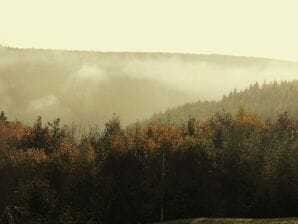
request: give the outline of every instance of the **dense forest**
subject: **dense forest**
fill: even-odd
[[[235,114],[220,112],[202,121],[191,118],[183,125],[176,125],[172,123],[156,123],[143,128],[139,124],[129,129],[123,129],[117,116],[108,121],[103,130],[94,128],[79,139],[75,139],[71,128],[61,127],[59,118],[44,125],[42,119],[38,118],[33,126],[28,126],[16,121],[10,121],[2,111],[0,119],[0,223],[8,223],[90,223],[125,223],[129,224],[159,221],[162,207],[165,220],[198,217],[281,217],[298,216],[298,121],[285,112],[272,119],[264,120],[259,116],[240,108]]]
[[[198,120],[204,120],[208,118],[210,114],[215,113],[218,111],[223,111],[234,114],[241,108],[244,108],[260,116],[264,119],[273,119],[277,118],[277,115],[287,111],[291,117],[298,119],[298,103],[297,99],[298,93],[298,80],[289,82],[287,81],[276,82],[278,81],[260,84],[257,82],[251,85],[246,89],[238,91],[236,89],[227,95],[224,95],[220,101],[200,101],[193,103],[188,103],[182,106],[172,108],[163,113],[158,113],[143,123],[145,124],[159,122],[165,123],[169,122],[173,122],[177,124],[185,124],[189,118],[194,118]]]
[[[36,50],[25,50],[0,47],[0,106],[5,112],[0,112],[0,223],[6,224],[69,223],[117,224],[152,223],[160,220],[161,216],[166,220],[199,217],[255,217],[262,218],[298,216],[298,103],[296,99],[298,94],[298,81],[289,81],[297,79],[298,63],[267,59],[213,55],[194,55],[149,53],[113,53]],[[259,81],[240,91],[235,90],[218,101],[220,95],[235,87],[247,86],[253,80]],[[178,107],[174,107],[198,99],[209,99]],[[259,84],[268,78],[276,78],[275,82]],[[167,111],[159,113],[146,120],[153,112],[162,111],[170,107]],[[114,111],[122,118],[115,115],[109,120]]]

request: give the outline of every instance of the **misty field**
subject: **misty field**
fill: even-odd
[[[228,218],[196,218],[198,219],[194,219],[178,220],[174,221],[164,222],[164,224],[296,224],[298,223],[298,219],[296,218],[273,219],[248,219]]]

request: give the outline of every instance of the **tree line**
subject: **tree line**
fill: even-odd
[[[144,127],[139,124],[123,130],[117,115],[106,123],[104,131],[94,128],[78,139],[74,139],[69,128],[61,127],[59,119],[45,124],[38,118],[33,126],[27,126],[19,122],[9,121],[3,111],[0,116],[0,223],[106,223],[150,223],[159,221],[161,214],[165,220],[198,217],[285,217],[298,216],[298,121],[292,118],[285,112],[273,119],[266,120],[242,108],[233,114],[222,111],[203,121],[191,118],[180,126],[173,123],[155,123]]]
[[[156,122],[160,122],[165,123],[169,121],[174,122],[181,125],[181,124],[186,123],[189,118],[195,118],[198,120],[204,120],[209,118],[210,114],[214,114],[218,111],[224,110],[229,113],[233,114],[237,112],[239,108],[244,107],[251,112],[259,115],[264,119],[276,119],[278,115],[286,111],[287,111],[292,118],[298,119],[298,103],[296,99],[298,94],[298,80],[286,81],[276,82],[278,81],[260,84],[257,82],[245,89],[240,91],[236,89],[228,94],[223,96],[221,100],[217,101],[199,101],[168,109],[166,112],[158,113],[143,122],[144,126]]]

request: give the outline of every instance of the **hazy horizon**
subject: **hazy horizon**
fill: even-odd
[[[18,50],[31,50],[52,51],[73,52],[78,52],[99,53],[105,53],[110,54],[108,53],[114,54],[112,53],[135,54],[167,54],[172,55],[170,54],[177,55],[186,55],[207,56],[223,56],[245,58],[272,60],[276,61],[289,62],[298,62],[298,59],[284,59],[272,57],[247,55],[228,54],[222,53],[203,53],[197,52],[193,53],[189,52],[171,51],[135,51],[131,50],[133,51],[126,50],[128,51],[107,50],[105,50],[107,51],[94,49],[95,50],[89,49],[85,49],[75,48],[71,49],[67,48],[58,48],[36,47],[22,47],[11,45],[5,45],[0,43],[0,48],[9,49],[7,48]]]
[[[1,0],[0,15],[0,44],[21,48],[59,49],[122,52],[158,52],[204,54],[217,54],[241,56],[273,58],[277,59],[298,61],[298,46],[296,41],[298,37],[298,32],[294,29],[298,16],[295,10],[298,4],[295,0],[260,1],[256,0],[244,1],[233,0],[219,1],[214,0],[208,1],[197,0],[177,1],[149,1],[129,0],[124,2],[110,1],[79,0],[74,2],[67,0],[60,1],[56,0],[46,1],[30,0],[26,1],[10,0]]]
[[[119,114],[125,124],[148,117],[168,108],[199,100],[217,100],[235,89],[244,89],[254,82],[293,80],[298,79],[298,33],[295,28],[298,17],[296,11],[297,1],[291,0],[262,1],[256,0],[243,1],[235,0],[216,1],[190,0],[182,1],[168,0],[160,1],[130,0],[124,1],[106,0],[43,0],[0,0],[0,46],[4,46],[0,52],[0,105],[12,117],[32,122],[38,114],[44,116],[47,121],[57,116],[67,121],[80,120],[84,123],[92,122],[102,124],[114,113]]]
[[[85,124],[96,123],[101,126],[115,113],[119,115],[125,125],[133,122],[151,117],[154,113],[158,113],[173,107],[200,100],[218,100],[235,89],[242,90],[256,82],[289,81],[298,79],[298,63],[260,58],[244,57],[238,57],[219,55],[136,53],[110,53],[75,51],[42,50],[3,48],[0,52],[0,102],[1,110],[6,111],[9,117],[32,123],[39,114],[46,120],[52,120],[57,117],[61,117],[63,122],[68,123],[72,122]]]

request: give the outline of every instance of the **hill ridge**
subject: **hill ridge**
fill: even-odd
[[[286,81],[265,83],[261,85],[257,82],[244,89],[239,91],[235,90],[223,96],[220,100],[214,101],[202,101],[198,100],[197,102],[186,103],[180,106],[170,108],[164,112],[157,113],[150,118],[144,121],[145,124],[160,122],[165,123],[169,121],[180,124],[185,123],[190,118],[194,118],[198,120],[204,120],[212,116],[214,113],[224,111],[233,114],[237,112],[241,108],[246,109],[266,119],[272,119],[284,112],[288,112],[291,117],[298,118],[298,104],[296,101],[296,97],[298,94],[298,79],[290,82]]]

